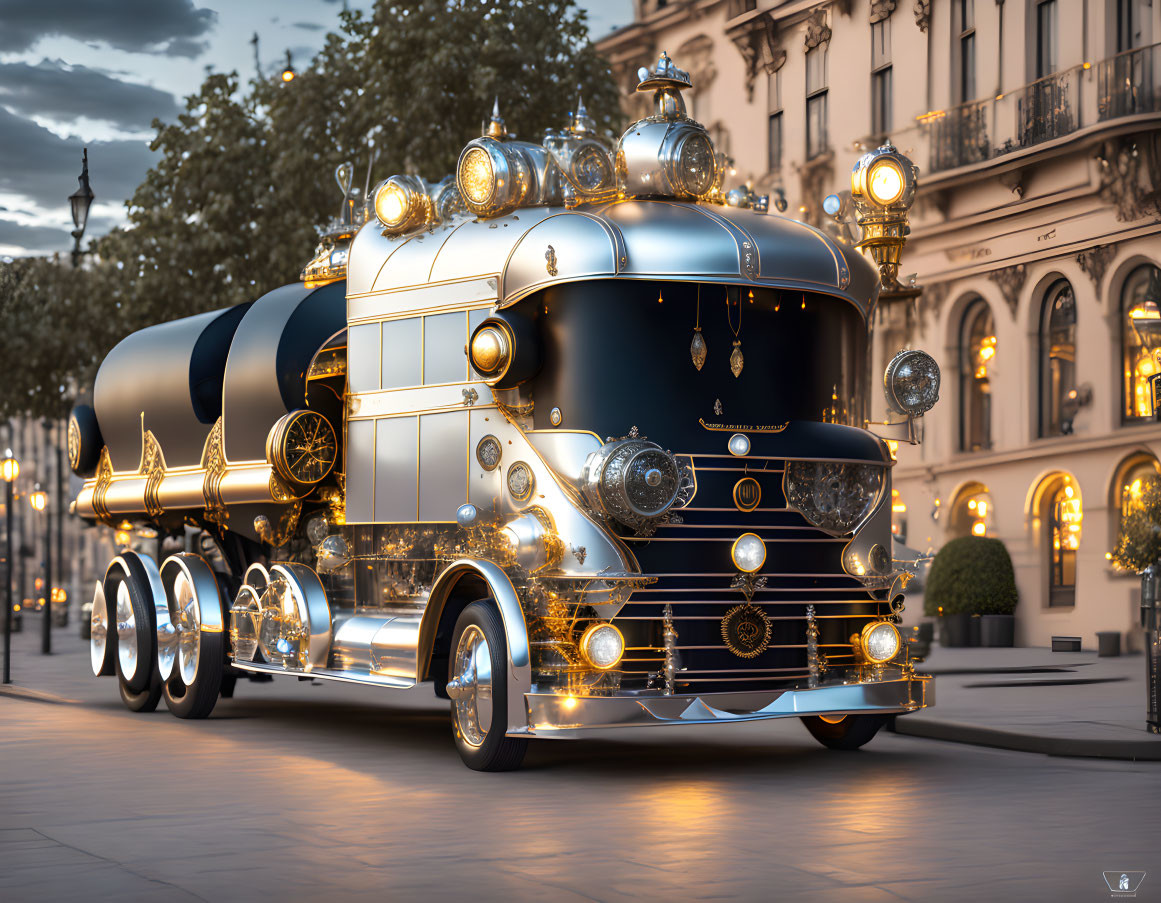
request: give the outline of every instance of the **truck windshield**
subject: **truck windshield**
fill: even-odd
[[[606,435],[623,435],[635,423],[662,441],[662,434],[681,436],[700,419],[730,426],[769,427],[797,419],[865,426],[867,328],[859,311],[846,300],[817,293],[707,284],[617,281],[574,283],[544,291],[536,312],[545,344],[544,369],[536,381],[536,425],[555,405],[568,413],[571,424]],[[692,345],[696,332],[704,343],[705,357],[701,369],[695,367]],[[740,352],[740,369],[735,376],[730,361],[735,348]]]

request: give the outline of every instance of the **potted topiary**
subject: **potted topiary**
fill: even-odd
[[[944,545],[935,557],[927,581],[925,599],[925,614],[942,615],[942,643],[947,646],[966,646],[972,643],[972,615],[980,615],[980,643],[985,646],[1011,646],[1014,642],[1014,612],[1018,598],[1011,560],[1003,543],[998,539],[970,536],[952,540]]]

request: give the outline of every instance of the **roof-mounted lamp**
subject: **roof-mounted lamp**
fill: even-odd
[[[901,253],[909,233],[908,214],[915,197],[919,169],[892,145],[887,144],[862,156],[853,168],[851,182],[851,197],[855,210],[855,217],[863,236],[856,246],[869,252],[879,269],[882,288],[880,299],[918,296],[920,289],[914,286],[902,287],[898,280]]]

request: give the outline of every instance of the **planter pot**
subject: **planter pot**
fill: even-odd
[[[941,618],[940,627],[941,645],[951,648],[966,647],[970,645],[971,622],[973,619],[971,614],[957,614],[945,615]]]
[[[968,641],[968,645],[972,647],[979,647],[981,644],[981,618],[977,615],[969,616]]]
[[[920,641],[929,644],[933,641],[934,635],[934,624],[928,620],[918,625],[918,635]]]
[[[1098,657],[1115,657],[1120,655],[1121,649],[1121,635],[1119,631],[1098,631],[1096,635],[1098,640]]]
[[[981,645],[985,647],[1014,647],[1014,627],[1015,619],[1013,615],[984,615],[980,617]]]

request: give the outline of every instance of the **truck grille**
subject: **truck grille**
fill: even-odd
[[[652,537],[627,540],[644,572],[657,581],[634,592],[615,619],[627,639],[627,650],[622,666],[622,689],[664,687],[663,626],[666,607],[671,610],[678,658],[674,692],[719,692],[774,688],[801,683],[807,676],[807,605],[813,604],[820,632],[819,649],[834,665],[853,662],[849,638],[869,620],[890,613],[884,591],[871,592],[842,569],[841,558],[847,539],[833,537],[809,524],[798,512],[787,509],[782,490],[783,460],[694,454],[698,490],[692,504],[679,512],[680,522],[663,524]],[[744,532],[755,532],[767,545],[767,560],[756,576],[766,577],[766,585],[755,592],[752,601],[771,621],[770,645],[754,658],[742,658],[730,651],[722,637],[721,620],[730,609],[746,600],[739,589],[729,586],[738,573],[729,556],[733,541]],[[740,511],[733,503],[734,485],[747,475],[758,481],[762,497],[753,511]]]

